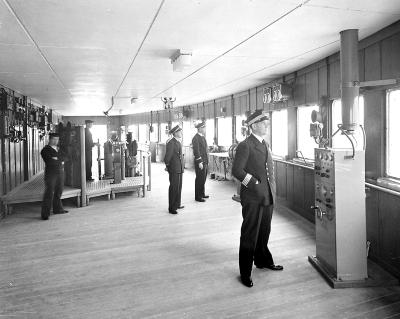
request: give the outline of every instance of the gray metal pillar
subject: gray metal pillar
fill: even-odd
[[[83,207],[87,206],[86,195],[86,169],[85,148],[85,130],[83,126],[79,126],[80,146],[80,156],[81,176],[81,206]]]
[[[352,134],[358,125],[359,119],[359,88],[358,84],[359,80],[358,43],[358,29],[348,29],[340,32],[340,40],[341,44],[340,51],[341,88],[342,118],[342,128]]]

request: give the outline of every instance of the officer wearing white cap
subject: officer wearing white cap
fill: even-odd
[[[205,194],[205,184],[207,176],[208,170],[208,147],[207,142],[205,136],[206,125],[204,121],[196,124],[195,127],[198,131],[194,136],[192,140],[192,144],[194,156],[195,172],[196,176],[195,183],[195,200],[199,202],[204,202],[209,196]]]
[[[272,255],[268,247],[268,243],[271,227],[271,222],[276,191],[275,177],[273,167],[272,155],[267,143],[263,139],[268,130],[269,124],[269,116],[260,110],[257,110],[247,117],[246,124],[251,130],[250,136],[240,143],[237,148],[232,169],[232,175],[242,183],[241,187],[240,196],[241,200],[243,221],[241,231],[239,254],[239,264],[241,279],[243,284],[248,287],[252,287],[253,285],[251,274],[253,262],[257,268],[266,268],[272,270],[283,270],[282,266],[274,264]]]
[[[41,210],[41,218],[45,220],[49,219],[51,207],[53,207],[53,214],[63,214],[69,212],[63,209],[61,198],[63,190],[64,178],[64,159],[58,147],[59,139],[59,135],[56,133],[49,133],[49,143],[41,151],[41,155],[45,163],[45,171],[44,175],[45,187],[45,192],[44,192]]]
[[[169,131],[169,133],[174,136],[167,142],[166,147],[166,153],[164,159],[166,166],[166,170],[168,171],[170,184],[169,189],[169,205],[168,209],[170,214],[177,214],[177,209],[184,208],[181,205],[182,176],[184,169],[184,167],[181,142],[178,140],[182,138],[182,130],[178,124]]]

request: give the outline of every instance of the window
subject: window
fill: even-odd
[[[338,124],[343,123],[342,118],[342,106],[341,101],[342,100],[338,99],[333,101],[332,108],[332,135],[336,132],[338,128]],[[342,133],[337,133],[332,140],[332,148],[351,148],[351,144],[347,137],[341,134]],[[364,139],[363,134],[360,128],[357,128],[354,134],[354,136],[356,143],[355,145],[356,149],[362,149]],[[364,100],[363,96],[359,96],[359,124],[364,125]]]
[[[310,135],[311,114],[313,110],[319,111],[319,107],[316,105],[312,106],[298,107],[297,112],[297,150],[302,152],[304,158],[314,160],[314,148],[318,146]]]
[[[236,128],[235,137],[237,141],[238,142],[244,141],[243,140],[247,137],[243,135],[242,134],[242,130],[243,124],[242,124],[246,117],[245,115],[238,115],[236,116],[235,117]]]
[[[144,143],[149,140],[148,139],[147,126],[146,124],[139,124],[139,141],[140,143]]]
[[[287,111],[286,109],[277,111],[272,112],[272,117],[271,121],[272,129],[272,153],[278,156],[285,157],[288,153],[288,118]]]
[[[150,141],[153,142],[158,142],[158,125],[157,123],[153,123],[152,125],[153,129],[153,132],[150,132]]]
[[[206,122],[206,137],[207,143],[209,146],[213,145],[214,141],[214,131],[215,133],[214,124],[214,119],[207,119]]]
[[[224,118],[218,118],[218,123],[217,121],[218,127],[218,146],[226,146],[228,147],[232,145],[232,118],[230,117],[226,117]]]
[[[138,140],[138,125],[134,124],[128,126],[128,132],[131,132],[132,134],[132,140]]]
[[[386,122],[387,126],[386,137],[386,174],[391,177],[400,178],[400,144],[398,140],[400,133],[400,126],[397,122],[400,117],[400,90],[392,90],[387,93],[387,118]]]
[[[195,134],[197,133],[197,129],[194,126],[194,122],[190,121],[184,121],[183,124],[183,144],[184,146],[188,146],[192,143],[192,139]]]

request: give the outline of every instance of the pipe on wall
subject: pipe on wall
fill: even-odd
[[[340,61],[341,83],[342,120],[342,128],[351,134],[357,128],[359,120],[359,73],[358,50],[358,29],[348,29],[340,32]]]

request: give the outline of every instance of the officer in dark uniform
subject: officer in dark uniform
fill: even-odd
[[[49,217],[51,208],[53,205],[53,214],[61,214],[68,213],[68,211],[64,210],[62,205],[61,196],[63,191],[64,177],[64,159],[58,147],[59,139],[59,135],[55,133],[49,133],[49,143],[41,151],[41,155],[45,163],[45,175],[44,173],[45,189],[41,211],[41,218],[46,221]]]
[[[275,177],[273,167],[272,155],[267,143],[263,139],[268,130],[269,124],[269,117],[260,110],[257,110],[247,118],[246,123],[253,133],[238,145],[235,156],[232,171],[233,176],[241,182],[240,196],[241,200],[243,221],[241,231],[239,254],[239,265],[242,284],[248,287],[252,287],[253,285],[251,274],[253,262],[257,268],[267,268],[273,270],[283,270],[282,266],[274,264],[273,258],[268,247],[268,243],[271,227],[271,222],[276,191]]]
[[[180,140],[182,137],[182,129],[177,125],[171,129],[169,133],[173,135],[173,137],[167,141],[166,148],[166,153],[164,159],[166,166],[166,170],[168,171],[170,184],[169,189],[169,205],[168,209],[170,214],[177,214],[177,209],[184,208],[181,205],[182,176],[184,170],[184,166],[182,152],[182,146]]]
[[[86,180],[89,181],[95,181],[92,177],[92,148],[96,145],[93,141],[92,134],[90,130],[93,125],[93,121],[91,120],[85,120],[86,127],[85,128],[85,151],[86,171]]]
[[[126,172],[126,176],[129,177],[136,176],[137,158],[136,159],[138,146],[136,140],[132,140],[132,132],[128,132],[126,138],[126,150],[125,154],[126,160],[125,158]]]
[[[195,172],[196,176],[195,181],[195,200],[200,202],[204,202],[205,198],[209,198],[209,196],[205,194],[205,184],[207,176],[208,170],[208,149],[207,142],[205,136],[206,129],[206,125],[204,121],[203,121],[194,126],[199,131],[193,136],[192,142],[194,157]]]

